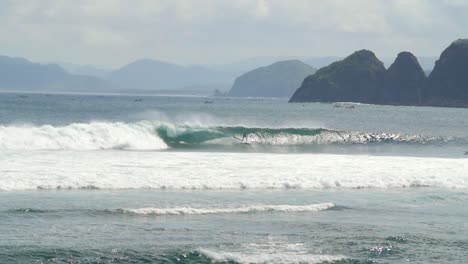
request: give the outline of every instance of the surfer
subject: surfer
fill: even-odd
[[[245,131],[242,135],[242,138],[241,143],[248,143],[246,142],[247,140],[247,134]]]

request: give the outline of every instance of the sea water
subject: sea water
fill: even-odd
[[[0,98],[0,263],[466,263],[468,259],[468,158],[468,109],[382,106],[346,103],[330,104],[288,104],[286,100],[151,96],[29,94],[1,93]]]

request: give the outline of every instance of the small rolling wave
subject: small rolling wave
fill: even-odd
[[[253,213],[276,212],[316,212],[331,209],[336,206],[332,203],[319,203],[321,204],[301,205],[257,205],[229,208],[199,208],[187,207],[165,208],[147,208],[125,209],[112,210],[115,212],[119,212],[128,214],[143,215],[193,215],[216,214],[246,214]]]
[[[44,209],[26,208],[19,208],[17,209],[9,210],[9,212],[21,214],[24,213],[47,213],[52,211]]]
[[[152,215],[156,216],[173,215],[191,215],[226,214],[249,214],[272,213],[310,213],[333,209],[337,207],[332,203],[317,203],[319,204],[299,205],[252,205],[235,207],[215,208],[174,207],[162,208],[149,207],[145,208],[106,209],[48,209],[26,208],[11,209],[6,211],[6,213],[19,214],[53,214],[78,213],[94,215],[105,214],[119,214],[142,215]]]
[[[274,252],[240,252],[201,248],[197,249],[172,249],[163,251],[126,249],[105,249],[79,250],[68,248],[52,248],[45,246],[32,246],[28,247],[22,246],[15,247],[11,246],[5,246],[0,248],[2,251],[2,260],[6,263],[43,263],[47,262],[62,263],[93,263],[97,262],[104,263],[180,263],[184,264],[203,263],[225,263],[240,264],[247,263],[251,264],[258,263],[282,263],[289,264],[296,263],[323,264],[340,263],[369,263],[367,262],[359,262],[342,256],[324,255],[299,252],[278,251]]]
[[[207,249],[200,249],[197,251],[216,262],[239,263],[307,263],[311,264],[326,263],[333,263],[347,258],[344,256],[321,255],[309,254],[299,254],[296,252],[259,252],[255,253],[235,252],[218,251]]]

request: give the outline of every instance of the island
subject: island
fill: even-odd
[[[416,58],[411,52],[401,52],[391,66],[387,70],[374,53],[368,50],[357,51],[344,59],[333,63],[326,67],[322,68],[315,73],[305,78],[301,85],[290,98],[290,102],[352,102],[391,105],[414,105],[435,106],[468,107],[468,39],[458,39],[443,51],[428,78]]]

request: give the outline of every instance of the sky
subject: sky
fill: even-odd
[[[409,51],[418,56],[439,56],[442,50],[457,38],[468,38],[468,1],[463,0],[243,0],[0,0],[0,55],[24,57],[33,61],[44,62],[56,61],[110,68],[119,67],[140,58],[150,58],[182,64],[223,64],[258,56],[345,56],[359,49],[371,49],[379,57],[395,57],[399,51]]]

